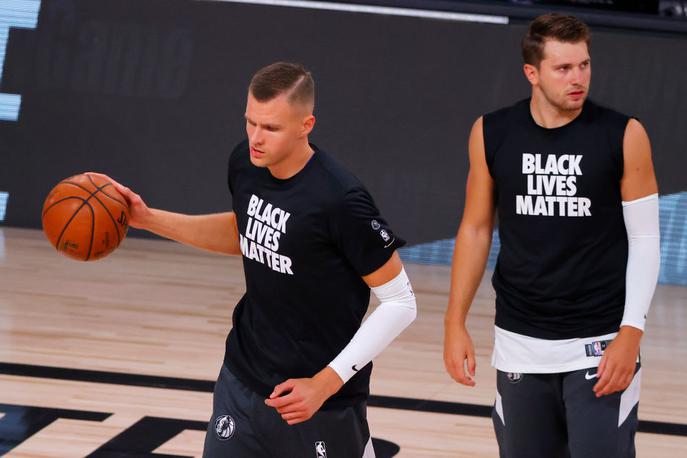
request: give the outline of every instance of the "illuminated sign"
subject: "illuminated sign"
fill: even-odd
[[[0,222],[4,221],[6,212],[7,200],[8,202],[9,194],[6,192],[4,192],[0,191]]]
[[[11,27],[25,28],[32,29],[36,27],[41,3],[40,0],[3,0],[0,4],[0,82],[2,78],[10,26]],[[21,95],[4,93],[0,92],[0,120],[11,121],[17,121],[21,104]]]

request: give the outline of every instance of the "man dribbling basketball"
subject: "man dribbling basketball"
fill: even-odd
[[[228,182],[233,198],[233,212],[194,216],[149,209],[137,194],[115,182],[131,206],[130,225],[192,246],[224,254],[243,254],[247,291],[234,310],[232,329],[227,337],[225,359],[214,391],[213,412],[206,436],[203,457],[275,457],[335,456],[357,458],[375,456],[365,415],[372,361],[416,316],[415,298],[396,249],[405,243],[391,232],[364,186],[330,156],[307,141],[314,124],[314,82],[309,72],[297,64],[276,63],[259,70],[250,82],[245,116],[248,140],[237,146],[230,156]],[[372,290],[382,303],[362,324]]]
[[[497,370],[497,397],[492,417],[502,458],[587,458],[634,457],[640,380],[639,345],[658,274],[659,256],[658,199],[648,136],[639,121],[586,100],[591,76],[588,27],[574,17],[551,14],[534,19],[523,42],[524,71],[533,88],[531,98],[479,118],[472,128],[469,144],[470,167],[464,213],[456,240],[449,307],[446,314],[444,359],[449,374],[460,383],[474,386],[475,360],[473,345],[465,325],[466,316],[486,265],[494,222],[494,212],[498,211],[501,248],[492,280],[496,293],[495,345],[492,361]]]

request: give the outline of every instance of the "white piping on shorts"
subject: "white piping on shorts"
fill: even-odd
[[[503,410],[502,402],[502,398],[499,392],[497,390],[496,395],[495,406],[494,408],[496,412],[501,420],[505,428],[505,420]]]
[[[374,448],[373,449],[372,437],[370,436],[364,450],[362,458],[376,458]]]
[[[625,389],[621,395],[619,411],[618,426],[619,427],[623,424],[628,417],[634,407],[639,401],[640,394],[641,376],[642,369],[640,368],[634,376],[632,381],[629,386]]]

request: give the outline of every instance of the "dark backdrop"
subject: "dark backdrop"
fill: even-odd
[[[39,228],[42,201],[52,186],[68,175],[90,170],[106,172],[141,193],[151,206],[194,214],[230,209],[225,170],[229,150],[245,136],[243,117],[246,85],[255,69],[277,60],[301,61],[313,71],[317,86],[317,126],[311,140],[343,161],[367,184],[383,213],[402,236],[415,243],[453,236],[461,214],[467,165],[466,143],[470,127],[476,116],[527,96],[530,89],[522,75],[518,44],[525,25],[495,25],[187,0],[43,0],[37,29],[10,29],[1,91],[23,95],[18,122],[0,122],[0,191],[10,192],[6,224]],[[687,117],[687,37],[599,30],[594,33],[592,95],[598,101],[640,117],[653,140],[655,161],[662,194],[686,190],[684,124]]]

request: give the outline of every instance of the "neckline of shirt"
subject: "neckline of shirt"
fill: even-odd
[[[313,149],[313,153],[304,166],[296,173],[290,177],[282,179],[275,177],[266,167],[264,170],[268,177],[274,182],[281,185],[284,185],[296,182],[303,176],[305,176],[309,170],[318,159],[321,153],[321,152],[317,146],[309,142],[309,146]]]
[[[531,98],[529,98],[524,101],[526,115],[530,123],[541,131],[544,132],[554,133],[563,131],[563,130],[572,126],[585,116],[588,110],[589,101],[585,99],[582,109],[578,115],[573,119],[567,123],[561,126],[550,128],[545,127],[538,124],[534,118],[530,108]]]

